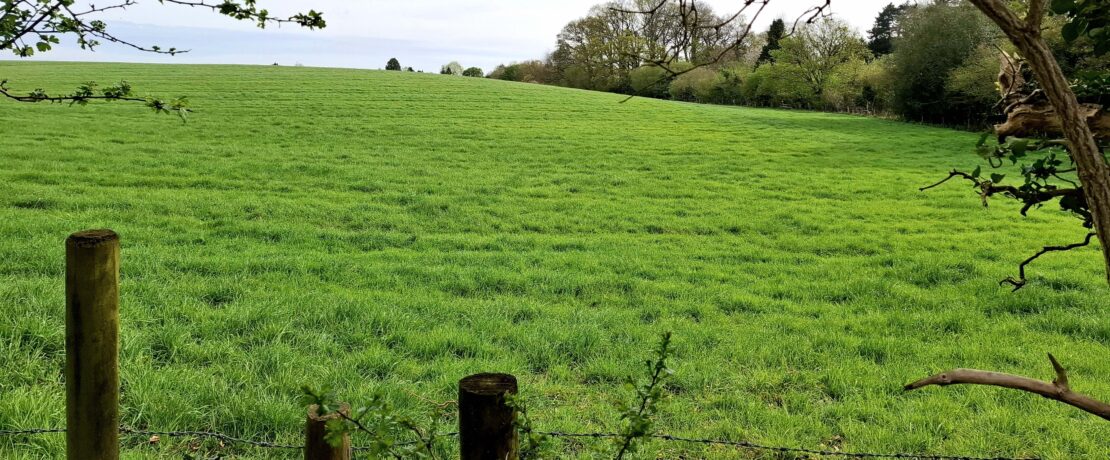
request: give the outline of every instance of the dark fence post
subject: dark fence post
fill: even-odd
[[[326,437],[327,432],[326,425],[329,420],[341,418],[339,414],[334,413],[322,416],[318,414],[319,406],[313,405],[308,408],[306,427],[306,441],[304,453],[305,460],[350,460],[352,456],[352,448],[349,434],[343,434],[343,438],[339,446],[333,446],[327,442]],[[339,409],[345,413],[349,413],[349,408],[345,405]]]
[[[517,394],[517,381],[514,376],[506,374],[477,374],[460,380],[458,405],[459,409],[460,447],[462,460],[518,460],[518,436],[514,423],[516,415],[515,410],[506,404],[506,394]]]
[[[118,361],[119,339],[119,236],[111,230],[92,230],[74,233],[66,240],[66,366],[65,370],[67,427],[67,459],[72,460],[119,460],[119,382]]]

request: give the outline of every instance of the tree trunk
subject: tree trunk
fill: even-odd
[[[1101,245],[1108,283],[1110,283],[1110,168],[1099,149],[1080,104],[1040,31],[1046,0],[1030,0],[1030,16],[1022,20],[1000,0],[970,0],[978,9],[999,26],[1029,64],[1041,88],[1059,115],[1063,133],[1068,142],[1071,157],[1074,161]]]

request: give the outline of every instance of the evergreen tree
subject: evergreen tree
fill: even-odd
[[[909,3],[898,6],[891,3],[886,5],[876,18],[873,28],[868,31],[868,47],[877,58],[893,52],[893,40],[897,35],[898,23],[903,15],[910,7]]]
[[[775,19],[771,24],[767,34],[767,42],[762,49],[759,57],[757,61],[757,65],[767,62],[773,62],[774,59],[770,52],[780,49],[780,40],[785,36],[785,22],[781,19]]]

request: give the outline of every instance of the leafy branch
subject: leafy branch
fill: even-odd
[[[631,380],[627,383],[636,390],[637,402],[633,405],[628,405],[623,402],[617,402],[623,424],[617,443],[619,448],[615,460],[622,460],[626,454],[633,452],[637,447],[636,441],[646,439],[654,433],[654,416],[657,412],[659,402],[664,398],[664,391],[663,384],[667,377],[673,375],[673,370],[667,366],[667,361],[673,353],[671,346],[672,333],[666,331],[655,351],[655,359],[644,361],[649,377],[646,382],[637,383]]]
[[[535,430],[525,401],[520,395],[508,393],[505,396],[507,405],[516,411],[516,417],[514,424],[520,436],[521,443],[518,455],[520,460],[531,460],[540,458],[551,449],[551,437]]]
[[[336,414],[340,417],[329,420],[326,427],[327,433],[325,440],[333,446],[341,445],[345,436],[353,432],[361,432],[369,435],[371,442],[365,449],[375,456],[398,459],[409,459],[413,458],[434,460],[446,458],[439,444],[440,436],[439,431],[440,423],[452,403],[438,405],[431,417],[430,426],[423,427],[412,419],[398,415],[393,407],[379,394],[373,396],[367,405],[359,408],[351,415],[339,409],[342,405],[336,402],[334,395],[329,389],[317,390],[303,385],[301,403],[307,406],[315,405],[319,407],[319,415]],[[401,440],[407,437],[416,437],[416,442]]]
[[[190,107],[186,96],[168,100],[160,98],[148,97],[144,98],[135,96],[129,83],[123,80],[117,85],[101,88],[94,82],[87,82],[79,86],[72,93],[61,95],[51,95],[41,88],[37,89],[25,94],[18,94],[8,87],[8,80],[0,80],[0,94],[7,98],[18,102],[35,103],[43,102],[56,103],[65,103],[83,106],[92,101],[121,101],[142,102],[156,113],[177,114],[184,122],[193,111]]]
[[[1103,0],[1053,0],[1051,6],[1052,12],[1057,15],[1063,16],[1067,21],[1061,31],[1063,37],[1068,44],[1072,44],[1078,39],[1085,36],[1092,40],[1094,47],[1094,54],[1099,55],[1110,52],[1110,3]]]
[[[1006,178],[1006,174],[994,173],[985,178],[981,166],[970,172],[954,170],[943,180],[919,189],[925,191],[937,187],[957,178],[970,182],[980,195],[984,206],[989,206],[989,198],[999,195],[1022,202],[1021,215],[1025,217],[1030,209],[1039,208],[1046,202],[1057,200],[1062,210],[1069,212],[1080,219],[1084,228],[1090,229],[1094,228],[1093,217],[1081,186],[1066,175],[1077,171],[1066,150],[1066,142],[1054,139],[1042,140],[1014,139],[992,145],[986,143],[991,133],[985,133],[978,142],[976,151],[994,169],[1002,168],[1007,160],[1014,166],[1018,166],[1022,182],[1018,185],[1001,184]],[[1095,234],[1087,235],[1085,242],[1063,246],[1048,246],[1019,265],[1019,276],[1006,278],[999,283],[1012,286],[1016,292],[1027,284],[1026,267],[1042,256],[1050,252],[1061,252],[1088,246]],[[1031,159],[1031,155],[1042,153],[1039,157]]]
[[[91,4],[85,10],[75,10],[75,0],[3,0],[0,4],[0,52],[9,51],[23,58],[50,51],[61,42],[61,37],[72,36],[82,50],[94,51],[103,42],[115,43],[148,53],[174,55],[189,51],[152,45],[148,46],[140,45],[112,34],[104,21],[94,18],[99,14],[113,10],[121,10],[139,4],[141,0],[116,0],[106,5],[98,6]],[[64,102],[81,105],[98,100],[140,102],[159,113],[175,113],[184,120],[190,112],[185,97],[170,100],[134,97],[126,83],[97,92],[94,84],[89,83],[79,87],[74,93],[54,97],[39,89],[25,95],[14,93],[4,85],[0,85],[0,94],[10,100],[29,103],[44,102]],[[252,21],[261,29],[270,24],[292,23],[309,29],[320,29],[327,26],[321,13],[314,10],[285,17],[274,16],[268,10],[257,7],[257,0],[225,0],[213,4],[204,0],[157,0],[158,3],[208,9],[216,13],[239,20]]]

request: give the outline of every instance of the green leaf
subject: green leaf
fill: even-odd
[[[981,176],[982,170],[981,166],[977,166],[975,170],[972,172],[971,176],[974,178],[978,178]]]
[[[992,134],[992,132],[987,131],[989,132],[986,132],[982,133],[976,145],[977,147],[981,147],[984,146],[987,140]]]
[[[1004,174],[998,174],[996,173],[991,175],[991,182],[996,184],[1000,183],[1004,180],[1005,176]]]
[[[1053,0],[1050,7],[1053,13],[1060,14],[1065,14],[1075,8],[1075,4],[1074,0]]]
[[[1078,18],[1064,25],[1061,30],[1061,33],[1065,41],[1070,43],[1073,42],[1081,36],[1087,27],[1087,21],[1080,18]]]

